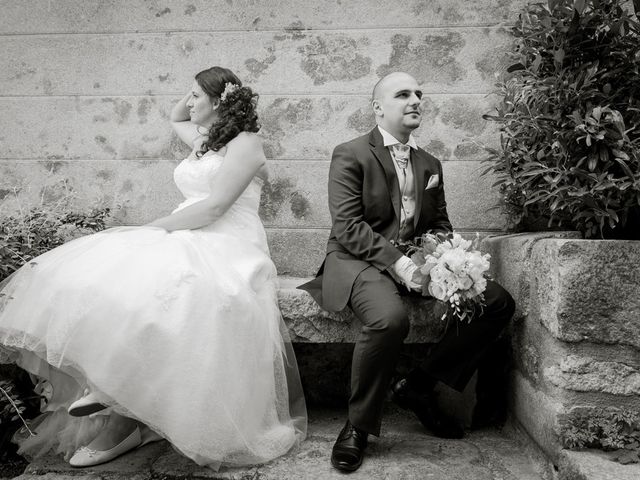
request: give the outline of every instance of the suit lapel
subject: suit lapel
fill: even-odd
[[[421,212],[422,201],[425,187],[425,179],[427,160],[424,154],[421,150],[418,149],[411,152],[412,164],[414,172],[415,192],[415,203],[414,224],[414,228],[417,227]]]
[[[383,145],[382,135],[380,133],[377,127],[371,132],[370,139],[371,149],[375,157],[382,167],[384,171],[387,185],[390,195],[393,208],[396,216],[399,222],[400,216],[400,191],[396,171],[388,148]]]

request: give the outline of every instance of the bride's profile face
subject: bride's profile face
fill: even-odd
[[[194,81],[192,86],[191,95],[186,104],[189,110],[190,118],[193,123],[208,128],[212,125],[217,115],[216,110],[218,102],[216,98],[215,102],[204,92],[198,83]]]

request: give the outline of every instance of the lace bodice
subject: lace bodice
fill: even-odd
[[[223,163],[224,157],[214,152],[210,151],[198,158],[194,151],[174,169],[174,181],[186,200],[180,204],[176,210],[180,209],[205,198],[211,193],[211,181],[218,169]],[[257,216],[263,182],[257,175],[229,210],[235,210],[240,209],[254,211]]]

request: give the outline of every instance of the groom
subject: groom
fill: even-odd
[[[308,291],[323,308],[330,311],[341,311],[348,305],[363,325],[353,353],[348,418],[333,447],[331,462],[336,469],[348,472],[357,470],[362,462],[368,434],[379,435],[383,404],[389,388],[403,342],[409,331],[409,321],[401,296],[407,291],[418,292],[420,287],[415,281],[416,265],[395,246],[396,242],[415,238],[426,232],[452,232],[446,209],[442,167],[437,159],[418,147],[411,133],[420,125],[422,93],[416,80],[406,73],[396,72],[383,77],[373,88],[372,105],[377,125],[370,133],[337,146],[334,150],[330,167],[328,189],[332,227],[325,260],[316,279],[300,287]],[[424,426],[438,436],[445,438],[461,438],[464,432],[461,425],[441,412],[436,402],[433,388],[438,380],[459,391],[463,390],[485,353],[512,316],[515,305],[510,295],[496,283],[488,281],[485,293],[486,306],[480,316],[448,330],[423,363],[391,386],[393,400],[402,407],[412,410]]]

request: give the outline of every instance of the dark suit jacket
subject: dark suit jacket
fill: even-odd
[[[400,223],[401,195],[395,168],[388,148],[384,147],[382,136],[376,126],[370,133],[337,146],[334,150],[329,171],[328,194],[332,226],[325,260],[314,280],[299,287],[308,291],[323,308],[330,311],[339,311],[345,308],[349,300],[353,283],[360,272],[371,265],[382,271],[389,267],[403,255],[393,244],[398,238]],[[419,236],[430,230],[441,231],[451,231],[452,227],[448,218],[442,179],[442,167],[440,161],[423,150],[410,151],[415,181],[416,207],[414,220],[415,236]],[[427,182],[432,175],[439,175],[439,186],[425,190]]]

